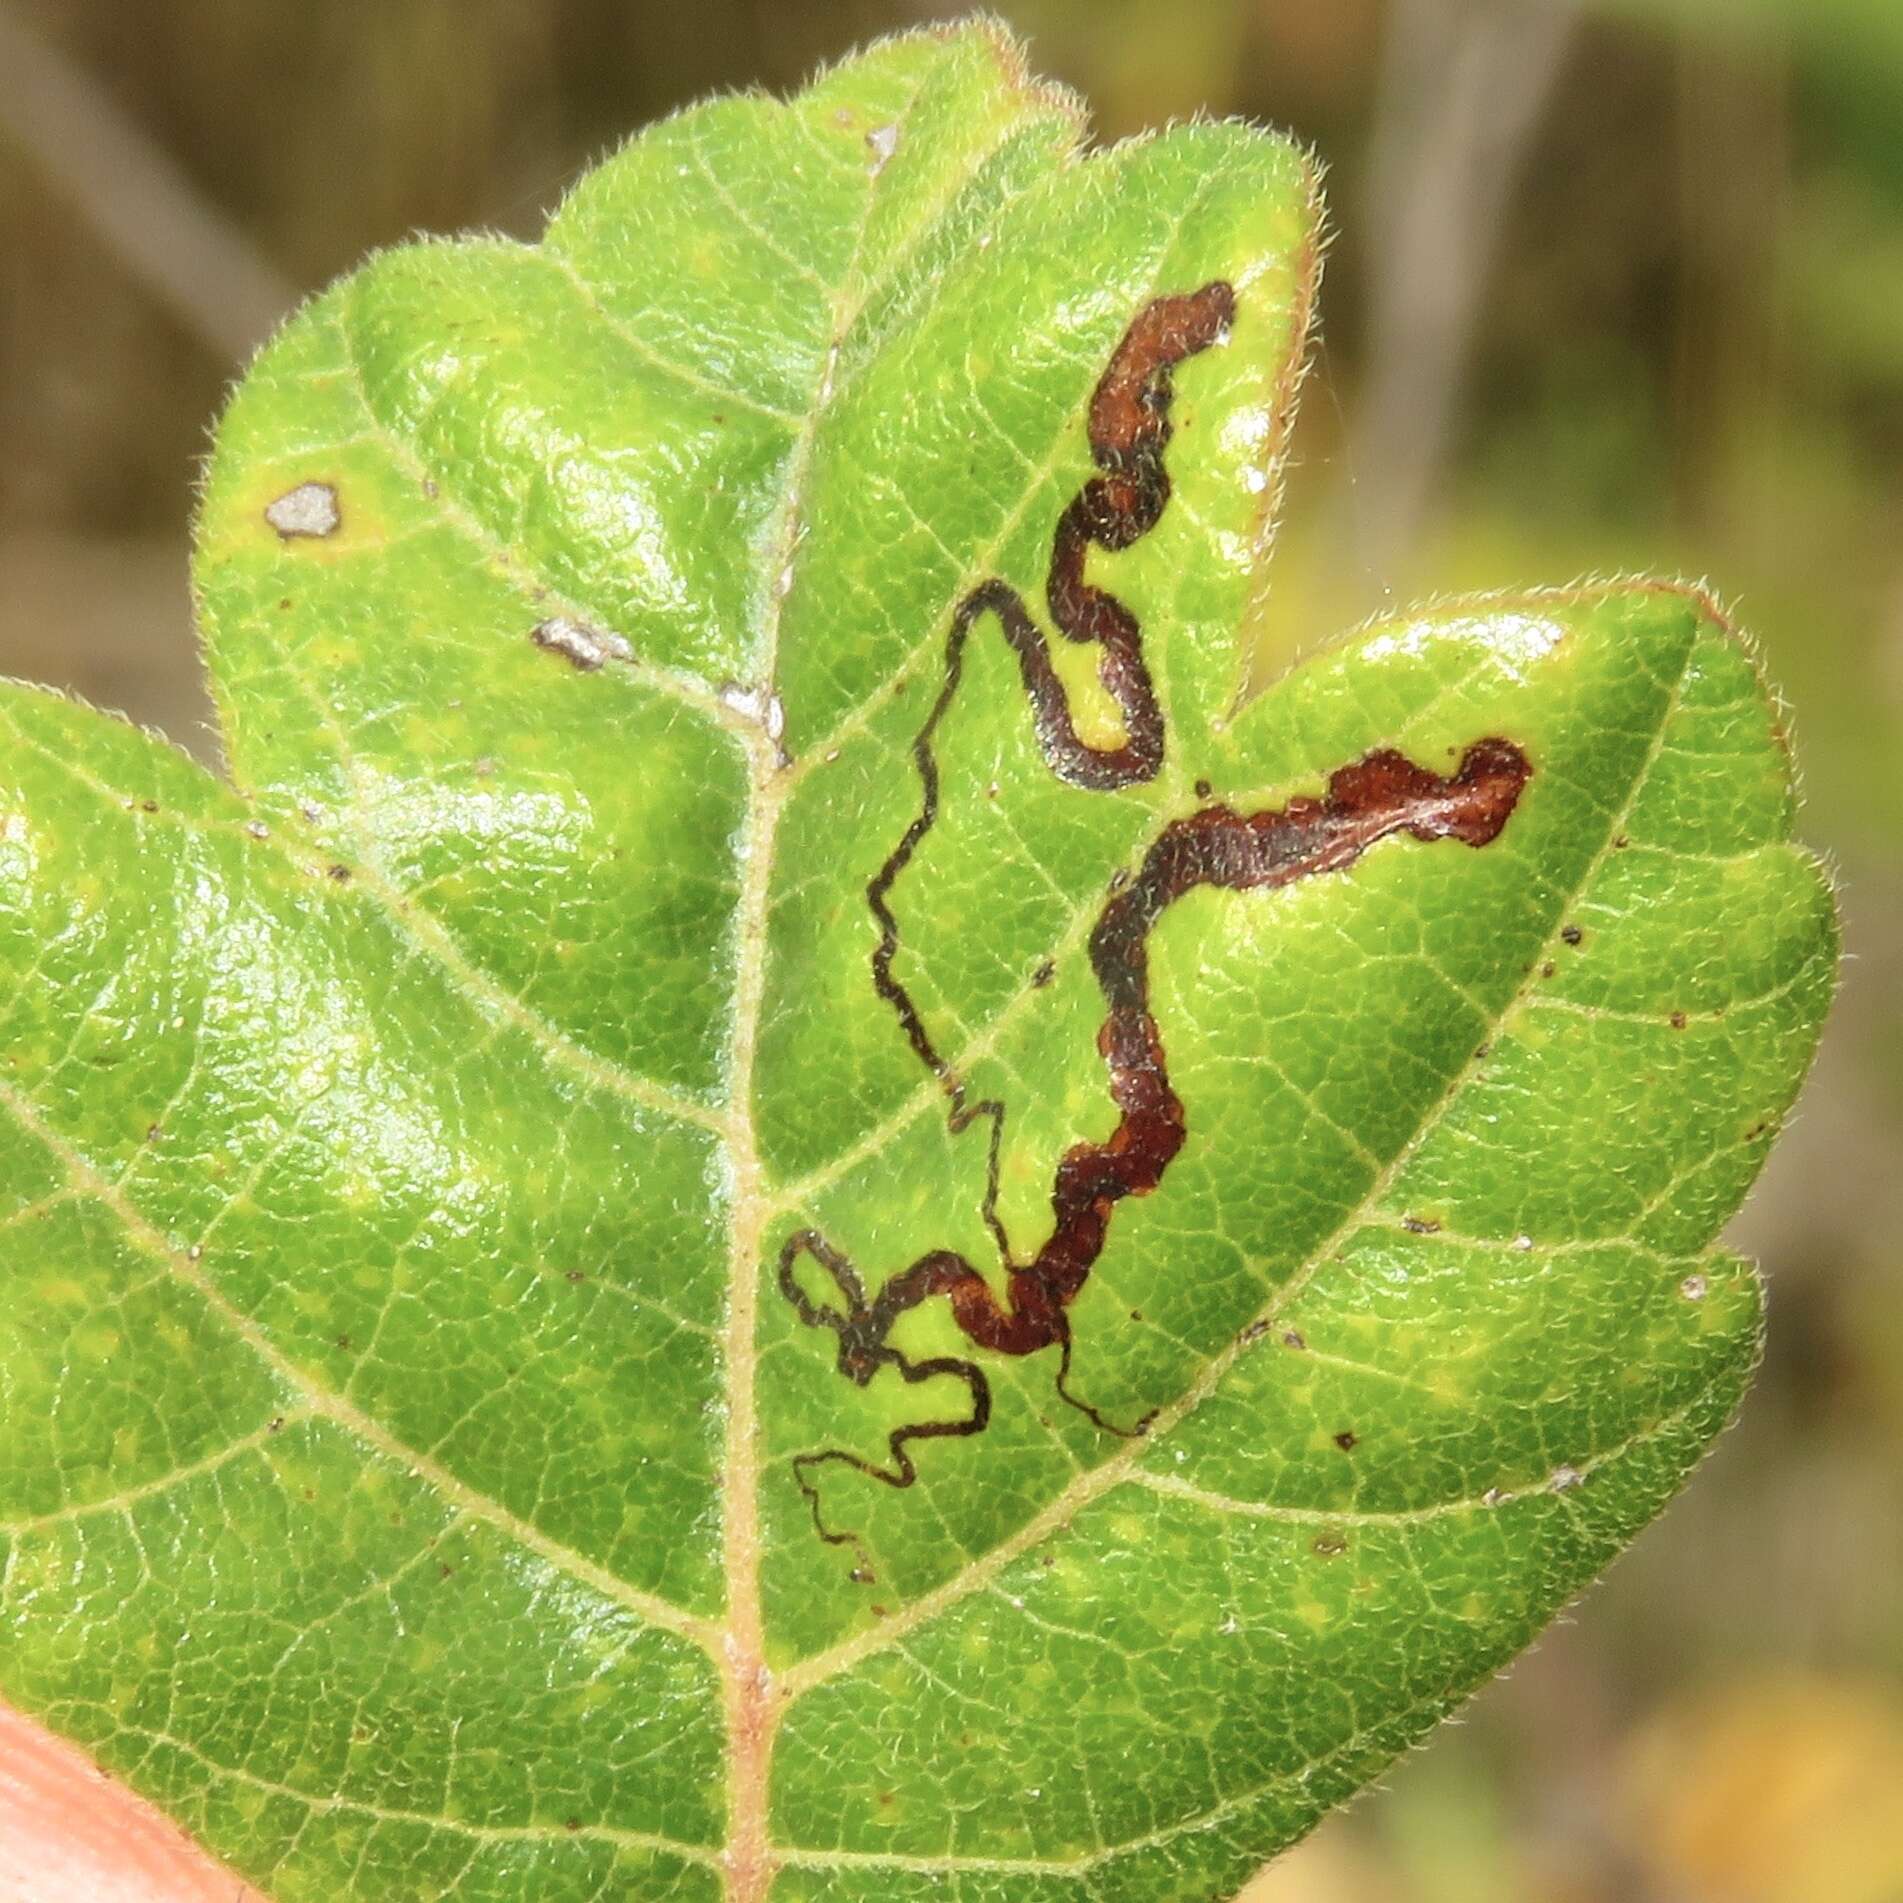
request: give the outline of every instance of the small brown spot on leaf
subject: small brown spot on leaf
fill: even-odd
[[[1249,1344],[1264,1338],[1271,1325],[1266,1318],[1260,1318],[1247,1325],[1240,1333],[1238,1340],[1243,1344]]]
[[[1326,1533],[1318,1536],[1314,1541],[1312,1549],[1316,1555],[1325,1558],[1338,1557],[1347,1550],[1347,1539],[1339,1533]]]
[[[1212,782],[1205,778],[1200,778],[1194,784],[1194,792],[1198,799],[1207,800],[1212,796],[1213,790]]]
[[[1576,924],[1569,924],[1562,928],[1560,935],[1563,941],[1569,945],[1576,946],[1582,942],[1583,936],[1583,929]]]
[[[1427,1235],[1438,1233],[1443,1227],[1438,1220],[1409,1215],[1402,1218],[1401,1227],[1410,1234]]]
[[[1669,1023],[1674,1030],[1684,1030],[1687,1026],[1687,1015],[1681,1010],[1675,1010],[1670,1014]]]
[[[1055,974],[1055,966],[1052,961],[1046,960],[1040,964],[1032,974],[1031,983],[1035,988],[1043,988],[1051,982]]]
[[[349,868],[342,864],[333,864],[328,867],[326,876],[333,881],[340,883],[347,883],[351,879],[352,874]]]
[[[1553,961],[1547,961],[1540,966],[1540,974],[1542,978],[1550,979],[1556,975],[1557,966]]]
[[[267,1432],[274,1434],[279,1433],[285,1424],[283,1416],[271,1418],[267,1425]]]
[[[1358,1443],[1358,1437],[1353,1430],[1342,1430],[1333,1436],[1334,1442],[1343,1452],[1352,1451]]]
[[[264,508],[265,519],[282,540],[327,538],[337,531],[341,518],[336,487],[326,481],[306,481],[285,492]]]
[[[1291,1350],[1298,1351],[1305,1351],[1307,1347],[1306,1340],[1300,1332],[1292,1328],[1285,1331],[1282,1337],[1283,1345]]]

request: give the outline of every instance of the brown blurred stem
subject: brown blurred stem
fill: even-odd
[[[1355,566],[1379,587],[1397,584],[1419,535],[1463,396],[1476,320],[1505,208],[1580,17],[1582,0],[1394,0],[1379,81],[1364,222],[1369,285],[1366,366],[1349,434],[1351,495],[1344,499],[1338,540],[1351,545]]]
[[[0,5],[0,134],[15,142],[132,275],[221,357],[241,361],[259,344],[296,301],[296,288],[260,255],[232,220],[208,199],[164,150],[127,115],[110,93],[63,52]]]

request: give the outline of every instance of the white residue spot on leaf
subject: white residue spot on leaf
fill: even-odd
[[[736,682],[728,682],[719,689],[718,696],[721,704],[740,717],[756,722],[761,721],[766,698],[757,690],[745,687]]]
[[[897,150],[901,130],[895,122],[873,128],[866,135],[866,143],[871,156],[871,171],[875,177]]]
[[[768,688],[745,687],[730,681],[720,688],[717,696],[722,705],[741,718],[758,726],[770,741],[778,748],[785,730],[786,721],[784,705],[779,696]]]
[[[595,671],[609,659],[625,661],[632,659],[632,647],[621,635],[565,615],[555,615],[536,625],[530,632],[530,638],[537,645],[561,654],[581,671]]]
[[[307,480],[297,485],[267,505],[264,511],[266,521],[284,541],[299,538],[327,538],[339,528],[341,517],[336,488],[331,483]]]

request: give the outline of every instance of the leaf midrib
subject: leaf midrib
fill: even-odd
[[[727,1396],[720,1540],[727,1612],[716,1662],[721,1673],[727,1744],[727,1830],[720,1862],[733,1903],[757,1903],[775,1880],[768,1811],[771,1752],[782,1704],[771,1696],[760,1582],[759,1453],[756,1370],[761,1242],[769,1211],[751,1108],[765,986],[774,841],[787,794],[778,737],[758,722],[743,734],[748,763],[747,807],[742,829],[742,883],[735,916],[735,986],[726,1082],[732,1118],[724,1140],[729,1169],[727,1314],[721,1362]],[[857,313],[849,311],[883,172],[869,176],[851,254],[830,313],[830,336],[816,367],[804,421],[788,453],[783,497],[766,574],[766,610],[757,661],[762,692],[775,695],[779,638],[799,545],[804,492],[822,423],[837,395],[833,379],[840,343]],[[897,115],[901,138],[923,86],[915,81]]]

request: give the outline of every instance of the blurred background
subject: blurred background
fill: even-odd
[[[1329,164],[1335,242],[1263,652],[1264,669],[1394,597],[1639,568],[1711,576],[1741,611],[1794,705],[1809,794],[1806,831],[1840,869],[1852,962],[1812,1088],[1734,1239],[1764,1260],[1774,1295],[1770,1356],[1748,1408],[1684,1499],[1576,1613],[1452,1727],[1265,1876],[1250,1903],[1902,1903],[1903,1899],[1903,659],[1903,0],[1004,0],[1039,65],[1087,94],[1106,140],[1176,115],[1241,113],[1294,130]],[[789,88],[854,42],[952,9],[865,0],[0,0],[0,671],[68,684],[213,756],[190,630],[186,528],[207,426],[245,355],[299,296],[413,230],[488,227],[528,237],[577,170],[643,121],[716,87]]]

